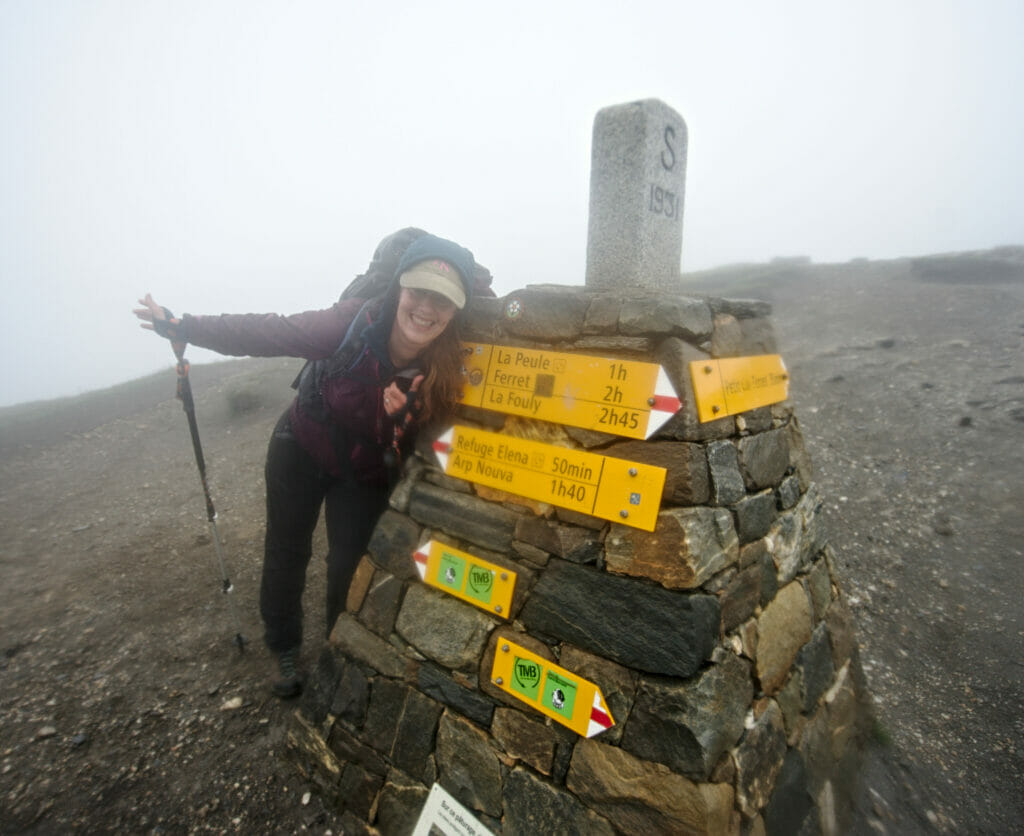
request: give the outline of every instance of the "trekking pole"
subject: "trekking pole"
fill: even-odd
[[[208,520],[211,530],[218,560],[222,584],[222,593],[228,596],[229,605],[236,629],[234,643],[239,647],[239,652],[243,652],[246,640],[241,631],[241,623],[236,604],[232,596],[233,586],[228,576],[216,522],[217,514],[212,501],[207,481],[205,462],[199,435],[192,392],[188,374],[190,366],[184,357],[186,342],[171,341],[171,345],[177,359],[177,398],[182,401],[183,408],[186,414],[205,500]]]

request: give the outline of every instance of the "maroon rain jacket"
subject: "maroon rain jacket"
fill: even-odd
[[[289,415],[291,430],[297,441],[324,471],[336,477],[352,476],[361,483],[380,485],[387,482],[389,473],[383,457],[394,439],[394,424],[383,409],[382,391],[397,373],[385,351],[391,323],[367,321],[376,332],[376,339],[368,339],[362,355],[350,373],[326,380],[322,392],[329,411],[329,421],[322,422],[303,412],[298,397],[292,402]],[[181,320],[189,343],[231,356],[290,356],[314,360],[332,357],[366,300],[351,298],[336,303],[329,308],[284,316],[276,314],[224,314],[217,316],[196,316],[185,314]],[[410,426],[402,436],[403,453],[411,447],[414,431]]]

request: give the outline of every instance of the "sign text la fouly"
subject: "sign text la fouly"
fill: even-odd
[[[679,409],[680,403],[668,377],[660,365],[652,363],[478,343],[466,343],[466,381],[461,402],[470,406],[639,439],[648,438]]]

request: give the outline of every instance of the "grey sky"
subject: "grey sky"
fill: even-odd
[[[821,2],[465,2],[158,2],[151,0],[0,0],[0,276],[3,286],[1,404],[71,394],[132,378],[170,365],[168,345],[137,328],[129,309],[147,289],[176,312],[293,311],[327,306],[366,263],[379,237],[403,225],[418,225],[467,245],[495,275],[499,294],[534,282],[583,283],[586,244],[590,138],[594,114],[603,106],[656,96],[684,115],[690,135],[684,217],[683,269],[800,254],[822,261],[888,257],[1024,243],[1024,6],[1008,0]],[[190,348],[193,362],[214,357]]]

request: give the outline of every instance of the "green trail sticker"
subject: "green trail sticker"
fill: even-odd
[[[549,671],[545,683],[542,704],[569,717],[573,716],[573,711],[577,688],[577,683],[559,675],[553,671]]]
[[[494,582],[494,571],[470,563],[467,585],[464,591],[468,596],[485,604],[490,604]]]
[[[461,590],[462,586],[466,563],[466,561],[447,552],[443,552],[441,556],[438,567],[437,577],[437,581],[440,585],[450,587],[457,590]]]
[[[532,660],[516,657],[514,661],[511,687],[517,692],[529,699],[536,700],[538,696],[542,669],[540,665]]]

